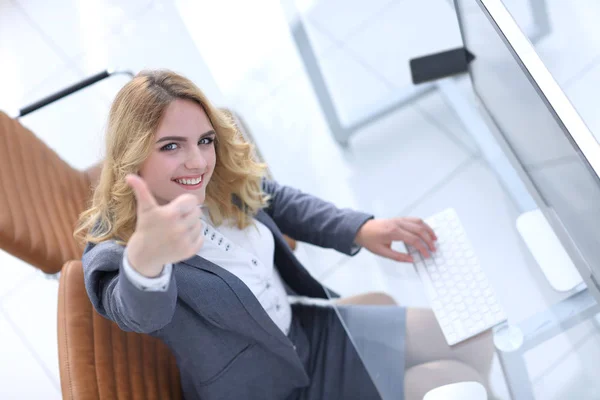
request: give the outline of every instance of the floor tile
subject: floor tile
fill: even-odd
[[[348,158],[353,173],[347,183],[353,189],[362,209],[381,217],[394,215],[420,198],[439,183],[443,181],[460,165],[471,156],[413,108],[409,106],[377,121],[352,137]]]
[[[61,399],[60,387],[47,373],[39,363],[39,357],[32,355],[31,350],[23,341],[18,332],[14,330],[14,324],[7,320],[3,311],[0,308],[0,353],[3,357],[0,361],[0,373],[4,378],[0,387],[0,397],[4,399]]]
[[[305,76],[299,75],[285,84],[251,113],[243,114],[255,140],[275,179],[282,183],[291,185],[343,207],[355,206],[354,197],[347,186],[346,177],[351,171],[344,158],[344,152],[334,140],[316,103],[315,97]]]
[[[143,69],[167,68],[182,74],[196,83],[215,104],[219,105],[223,103],[222,95],[192,38],[175,4],[168,2],[159,2],[138,18],[126,22],[120,33],[109,35],[101,41],[96,49],[91,49],[75,60],[75,66],[86,76],[99,72],[108,68],[116,67],[136,73]],[[117,92],[128,80],[123,77],[103,81],[98,86],[104,97],[112,101]]]
[[[2,299],[2,306],[7,317],[19,327],[20,334],[30,347],[44,364],[45,369],[51,373],[57,385],[61,384],[60,379],[58,365],[57,314],[58,290],[58,280],[44,275],[40,272],[34,275],[28,280],[22,283],[18,289],[13,291],[9,295]]]
[[[387,11],[388,7],[398,1],[392,0],[376,0],[368,2],[364,2],[357,0],[348,1],[338,0],[296,0],[300,9],[303,10],[304,16],[313,23],[329,33],[334,37],[341,40],[345,39],[356,31],[363,27],[377,22],[380,16]],[[335,14],[335,18],[330,17]]]
[[[589,69],[586,73],[580,76],[577,80],[572,82],[569,86],[564,89],[571,102],[590,130],[599,142],[600,140],[600,116],[595,106],[597,101],[594,92],[589,89],[596,86],[600,83],[600,58],[597,64]]]
[[[302,242],[298,242],[298,246],[295,252],[296,256],[312,275],[318,279],[327,274],[332,268],[336,268],[342,262],[350,257],[335,250],[322,248],[317,246]]]
[[[439,90],[437,90],[417,100],[414,104],[415,109],[440,130],[444,132],[450,139],[463,148],[467,152],[472,155],[478,154],[479,150],[474,139],[473,139],[456,114],[456,112],[451,106]],[[464,92],[466,86],[470,89],[464,82],[458,85],[460,90]],[[472,101],[472,97],[467,93],[463,93],[467,101]]]
[[[452,9],[446,2],[437,0],[427,0],[417,2],[403,1],[395,2],[374,22],[343,44],[353,54],[379,72],[396,89],[404,88],[412,86],[412,80],[410,71],[409,60],[413,58],[462,46],[462,42],[456,18]],[[432,8],[436,8],[436,13],[431,13]],[[377,45],[379,42],[387,45]]]
[[[144,13],[153,2],[152,0],[130,0],[125,2],[114,0],[87,1],[83,0],[58,0],[51,3],[38,0],[16,0],[19,6],[44,35],[46,40],[51,43],[55,50],[67,59],[72,59],[82,53],[103,52],[103,43],[107,35],[119,32],[128,21]]]
[[[382,281],[383,277],[377,265],[372,262],[371,254],[361,251],[359,254],[323,275],[320,280],[323,284],[344,297],[356,295],[368,292],[381,292],[385,287],[385,283]]]
[[[47,43],[42,35],[32,26],[27,18],[18,7],[11,2],[3,1],[0,5],[0,57],[2,61],[0,65],[0,86],[2,90],[0,94],[0,109],[12,115],[16,115],[16,110],[24,105],[27,92],[48,77],[56,69],[65,63]]]
[[[343,125],[348,126],[364,117],[366,109],[375,109],[388,98],[393,95],[393,91],[386,82],[379,77],[377,71],[350,54],[342,47],[329,52],[320,62],[323,76],[339,117]]]
[[[597,22],[600,12],[600,4],[593,0],[585,0],[574,2],[558,0],[548,0],[547,5],[551,24],[552,32],[535,46],[541,58],[555,78],[563,87],[568,87],[572,81],[577,80],[580,74],[596,62],[600,55],[599,30]]]
[[[28,279],[38,272],[35,268],[12,255],[4,251],[0,250],[0,269],[2,272],[2,279],[0,279],[0,304],[3,297],[17,288],[24,281]]]
[[[317,58],[321,58],[322,56],[327,54],[331,51],[340,46],[341,42],[329,33],[316,26],[310,20],[306,19],[303,23],[305,29],[309,37],[310,43],[312,50]]]

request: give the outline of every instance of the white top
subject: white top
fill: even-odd
[[[256,226],[249,226],[241,231],[234,225],[224,223],[217,230],[206,215],[203,219],[205,240],[203,246],[197,254],[232,273],[245,283],[256,297],[265,310],[278,327],[287,335],[290,327],[292,314],[290,304],[280,276],[274,265],[274,238],[268,227],[254,219]],[[141,290],[150,291],[166,291],[171,278],[172,264],[167,264],[159,276],[152,278],[145,277],[131,267],[128,262],[126,248],[123,262],[125,274],[135,286]]]

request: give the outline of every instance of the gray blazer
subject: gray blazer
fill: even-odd
[[[95,309],[103,316],[117,323],[121,329],[149,334],[163,340],[173,352],[180,370],[183,394],[186,399],[285,399],[293,397],[296,390],[309,384],[309,378],[290,340],[275,324],[246,285],[233,274],[199,256],[174,264],[172,277],[166,292],[147,292],[139,290],[121,272],[124,248],[113,241],[106,241],[96,245],[89,243],[84,251],[83,262],[86,290]],[[263,184],[264,191],[272,196],[269,206],[254,217],[270,229],[275,239],[275,264],[288,289],[302,296],[326,298],[326,290],[304,268],[286,244],[282,232],[299,240],[352,255],[358,251],[354,243],[357,230],[372,216],[346,209],[339,209],[329,203],[289,187],[265,180]]]

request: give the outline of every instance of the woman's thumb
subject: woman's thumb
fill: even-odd
[[[140,177],[134,174],[128,174],[125,179],[127,184],[132,188],[136,198],[137,202],[138,209],[138,213],[148,211],[158,206],[158,205],[154,197],[150,191],[145,181]]]

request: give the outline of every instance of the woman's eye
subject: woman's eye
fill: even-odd
[[[164,146],[159,150],[163,151],[171,151],[176,149],[177,144],[175,143],[170,143]]]
[[[210,138],[204,138],[199,141],[199,144],[203,144],[206,145],[210,144],[214,142],[214,138],[208,137]]]

